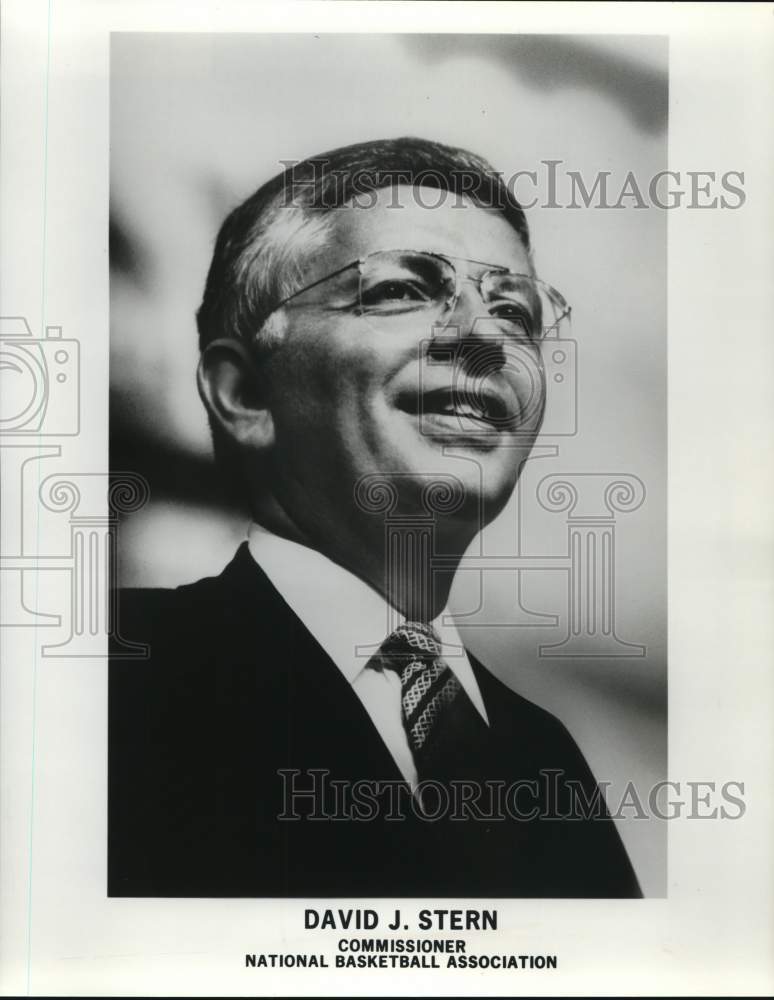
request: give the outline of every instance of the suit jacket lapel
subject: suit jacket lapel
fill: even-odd
[[[245,543],[220,577],[227,603],[232,612],[232,627],[240,632],[235,638],[249,660],[253,657],[258,674],[277,673],[269,685],[276,695],[276,685],[280,686],[287,711],[266,721],[276,734],[277,745],[282,747],[287,767],[327,768],[343,777],[402,780],[402,775],[352,686],[251,557]],[[258,675],[258,697],[266,679]]]

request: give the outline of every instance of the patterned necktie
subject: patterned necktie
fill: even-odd
[[[441,643],[433,629],[424,623],[407,622],[389,635],[381,647],[379,659],[380,665],[399,674],[401,682],[402,720],[412,752],[420,781],[469,777],[478,757],[477,749],[486,741],[488,730],[486,724],[456,677],[441,655]]]

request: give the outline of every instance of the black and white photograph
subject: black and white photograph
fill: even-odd
[[[665,38],[390,35],[114,35],[111,52],[111,469],[144,477],[150,498],[120,535],[118,614],[121,640],[110,668],[109,892],[118,896],[462,896],[633,897],[664,894],[664,803],[653,789],[666,778],[665,437],[666,211],[643,199],[675,197],[666,169],[668,86]]]
[[[0,995],[767,996],[774,985],[771,908],[772,615],[771,315],[774,67],[772,5],[310,2],[11,0],[2,9],[0,188]]]

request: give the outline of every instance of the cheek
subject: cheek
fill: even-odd
[[[520,407],[519,418],[524,428],[537,430],[542,420],[545,407],[546,397],[544,380],[541,378],[534,381],[526,380],[520,382],[517,391]]]
[[[541,421],[545,404],[546,387],[545,382],[545,373],[540,353],[532,350],[525,350],[508,357],[503,373],[514,388],[519,412],[514,414],[525,427],[537,427]]]
[[[296,436],[307,434],[313,440],[332,428],[345,435],[356,434],[360,425],[373,407],[373,398],[380,384],[378,359],[366,345],[326,335],[324,330],[319,335],[290,344],[271,373],[271,405],[278,431],[293,432]]]

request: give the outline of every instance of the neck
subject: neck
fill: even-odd
[[[357,525],[317,523],[312,530],[305,531],[273,500],[255,506],[253,514],[257,522],[276,534],[315,549],[356,575],[378,592],[406,620],[428,622],[437,617],[446,605],[451,587],[460,559],[475,533],[468,531],[441,531],[435,521],[419,522],[414,519],[396,519],[388,524],[367,525],[365,530],[356,533]]]

